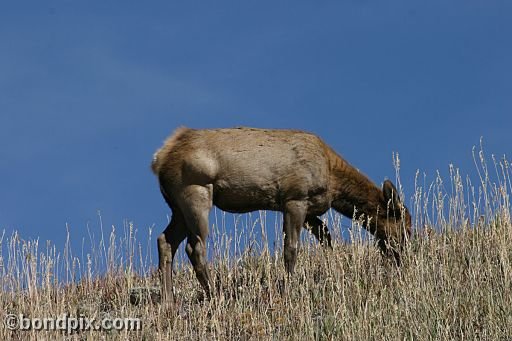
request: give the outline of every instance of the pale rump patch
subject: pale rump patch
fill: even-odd
[[[161,148],[160,148],[154,153],[152,161],[151,168],[154,174],[157,175],[162,165],[165,161],[165,157],[161,157],[164,155],[167,155],[169,151],[173,148],[177,140],[186,132],[190,130],[189,128],[182,126],[177,128],[169,138],[168,137]]]

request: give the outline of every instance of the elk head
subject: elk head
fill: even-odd
[[[400,264],[400,254],[403,248],[412,234],[411,221],[411,216],[407,208],[400,199],[398,192],[396,188],[390,180],[384,181],[382,189],[384,202],[379,207],[379,211],[371,229],[374,229],[378,244],[382,251],[387,254],[393,255],[398,264]]]

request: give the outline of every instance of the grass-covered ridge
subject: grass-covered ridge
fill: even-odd
[[[73,316],[108,317],[139,317],[142,323],[142,331],[80,332],[66,336],[71,339],[144,339],[148,340],[189,339],[319,339],[393,340],[402,339],[426,340],[435,339],[495,339],[512,337],[512,227],[509,194],[512,189],[509,164],[505,161],[493,161],[489,170],[482,154],[475,154],[480,175],[473,183],[460,175],[456,168],[451,168],[451,177],[444,182],[440,177],[417,187],[409,203],[416,233],[407,248],[402,267],[397,268],[370,243],[358,238],[359,224],[352,222],[353,243],[344,242],[338,237],[333,250],[324,250],[303,232],[303,241],[294,278],[286,279],[280,248],[271,251],[260,239],[233,258],[228,250],[242,238],[250,245],[256,229],[263,229],[261,234],[280,233],[280,227],[261,216],[241,224],[238,235],[228,235],[216,225],[210,242],[215,255],[210,267],[217,280],[216,296],[210,301],[198,302],[199,286],[191,268],[185,260],[176,267],[174,282],[176,302],[169,304],[158,303],[158,293],[153,291],[153,302],[140,288],[155,289],[159,284],[152,263],[140,256],[140,247],[130,225],[123,231],[113,231],[109,238],[79,257],[72,256],[67,250],[57,250],[51,245],[39,245],[33,241],[24,241],[16,234],[2,237],[0,314],[21,313],[29,317],[56,317],[66,313]],[[56,339],[66,335],[59,332],[12,331],[0,326],[0,339]],[[338,231],[350,221],[330,213],[327,217],[330,231]],[[95,267],[104,262],[109,270],[105,275],[97,276]]]

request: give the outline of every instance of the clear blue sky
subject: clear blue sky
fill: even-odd
[[[0,230],[19,230],[24,238],[50,239],[63,246],[66,222],[75,238],[86,234],[85,226],[98,230],[97,210],[101,210],[104,224],[120,226],[126,218],[144,233],[154,223],[156,233],[165,226],[168,212],[149,167],[153,152],[177,126],[204,127],[248,126],[303,129],[319,134],[348,160],[380,184],[385,177],[393,179],[392,152],[400,152],[404,188],[409,200],[417,168],[433,177],[437,168],[445,175],[451,162],[468,172],[473,170],[471,150],[483,135],[487,154],[510,155],[512,142],[512,2],[508,1],[404,1],[251,1],[182,2],[168,1],[3,1],[0,5]]]

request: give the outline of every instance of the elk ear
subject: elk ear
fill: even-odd
[[[389,180],[385,180],[383,184],[383,188],[382,188],[386,204],[390,203],[390,209],[395,210],[399,210],[401,206],[401,203],[399,195],[397,190],[393,183]]]

